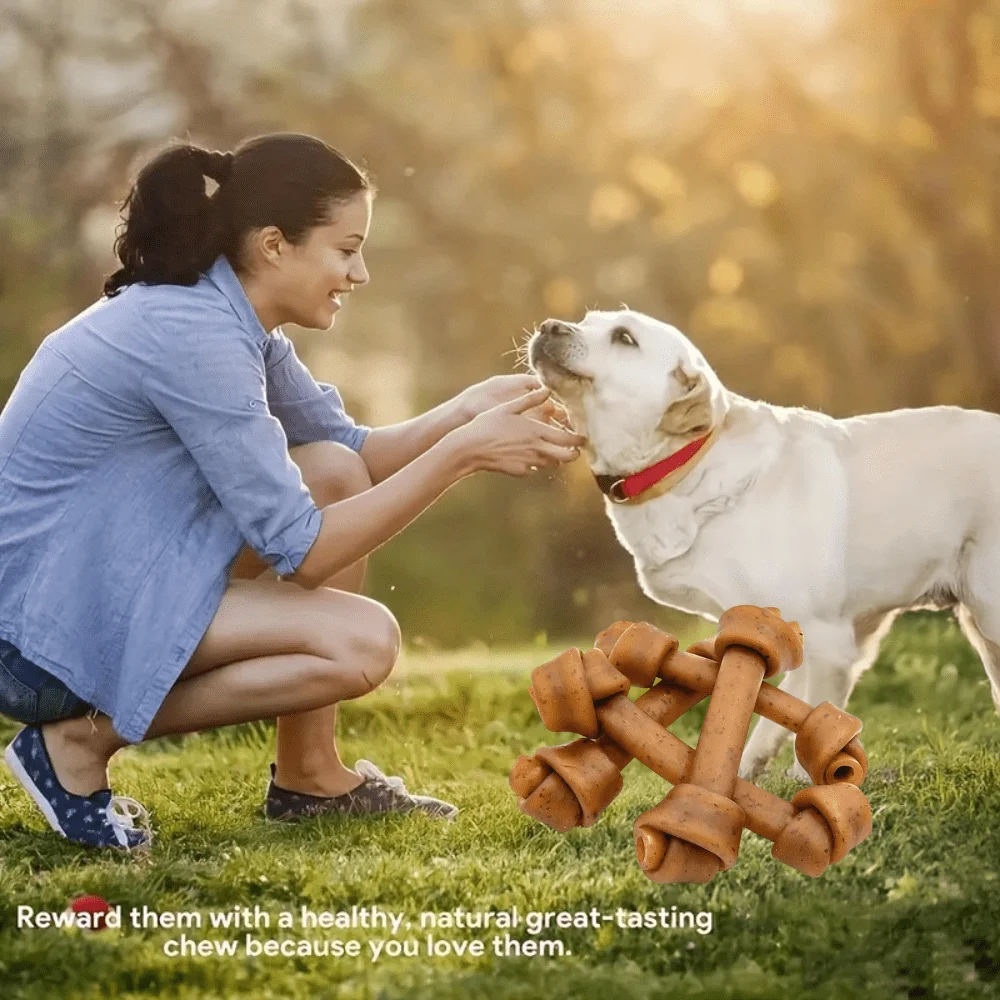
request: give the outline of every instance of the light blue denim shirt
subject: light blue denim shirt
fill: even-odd
[[[359,451],[370,428],[354,424],[334,386],[316,382],[282,331],[265,332],[228,261],[221,255],[195,286],[131,284],[113,298],[102,298],[45,338],[22,373],[0,417],[0,636],[112,719],[115,730],[128,742],[139,742],[214,617],[228,583],[228,569],[245,542],[283,576],[295,571],[319,532],[322,517],[287,450],[291,445],[333,439]]]

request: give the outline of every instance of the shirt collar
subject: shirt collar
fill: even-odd
[[[246,327],[253,335],[259,346],[263,347],[268,339],[268,335],[248,298],[238,277],[224,254],[218,257],[206,273],[207,278],[222,292]]]

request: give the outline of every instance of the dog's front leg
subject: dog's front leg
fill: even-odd
[[[761,717],[752,731],[743,752],[738,773],[741,778],[750,781],[754,780],[778,753],[790,735],[790,731],[768,719]],[[786,674],[779,686],[782,690],[804,700],[808,688],[807,663],[803,666]],[[808,776],[796,760],[796,767],[802,772],[803,780],[809,781]],[[792,776],[799,777],[794,768]]]
[[[826,700],[844,710],[852,687],[852,666],[861,654],[850,629],[837,623],[809,622],[803,628],[807,645],[805,658],[801,666],[784,677],[779,687],[813,707]],[[750,736],[741,759],[740,776],[750,780],[749,776],[758,774],[779,751],[790,735],[789,731],[762,717]],[[811,778],[796,757],[787,775],[805,783],[811,783]]]

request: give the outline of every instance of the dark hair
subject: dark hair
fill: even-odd
[[[272,133],[245,140],[232,152],[221,152],[174,140],[142,168],[121,207],[122,222],[117,230],[114,251],[123,266],[104,281],[104,295],[111,297],[130,283],[194,285],[220,254],[225,255],[235,270],[240,271],[244,237],[250,230],[276,225],[290,243],[300,243],[310,228],[330,222],[333,207],[361,191],[374,191],[370,179],[363,170],[319,138],[297,133]],[[213,179],[219,187],[209,195],[204,178]]]

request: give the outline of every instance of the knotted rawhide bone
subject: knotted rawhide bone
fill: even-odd
[[[547,728],[555,732],[573,732],[592,739],[600,734],[594,703],[615,694],[627,694],[631,686],[628,678],[610,665],[606,656],[597,648],[584,652],[573,647],[532,670],[529,694]]]
[[[556,766],[565,748],[576,744],[546,749],[547,764],[526,755],[518,758],[511,772],[511,786],[519,796],[518,806],[521,811],[561,832],[578,825],[590,825],[617,794],[620,785],[605,784],[606,800],[596,811],[593,802],[587,807],[567,781],[559,779],[563,768],[579,788],[579,751],[573,750],[563,766]],[[651,718],[666,727],[713,690],[718,672],[718,664],[714,661],[715,641],[714,636],[689,646],[686,653],[674,650],[661,665],[663,675],[678,685],[667,700],[665,687],[658,685],[658,693],[652,701],[644,694],[637,701]],[[820,731],[825,749],[810,756],[796,750],[811,763],[818,758],[820,767],[806,766],[816,784],[845,780],[859,785],[867,773],[867,758],[859,741],[851,738],[844,746],[838,736],[828,728]],[[794,731],[812,714],[813,718],[829,713],[852,733],[860,730],[861,722],[826,702],[814,709],[795,697],[772,686],[762,684],[754,711]],[[594,646],[609,655],[621,635],[635,623],[619,620],[599,633]],[[632,755],[603,736],[597,742],[620,771],[631,761]],[[541,775],[551,776],[537,794],[531,797],[541,780]],[[677,646],[668,635],[660,650]],[[640,645],[632,642],[629,647],[633,656],[639,652]],[[522,779],[529,775],[537,779],[523,784]],[[657,644],[647,642],[644,649],[653,650]]]
[[[844,781],[861,785],[867,774],[868,758],[857,736],[862,728],[862,721],[826,701],[814,707],[771,684],[762,684],[752,711],[795,733],[795,754],[815,785]],[[647,681],[654,667],[663,678],[687,689],[711,695],[719,672],[715,646],[718,637],[699,641],[684,652],[676,650],[676,640],[647,623],[637,623],[617,631],[618,637],[609,654],[610,662],[641,686],[650,686]],[[619,622],[610,628],[629,624]]]
[[[622,789],[621,769],[601,741],[581,739],[565,745],[541,748],[531,757],[523,755],[517,758],[510,772],[509,784],[518,796],[518,807],[524,813],[546,824],[558,832],[565,832],[577,826],[590,826]]]
[[[595,640],[594,647],[600,649],[609,657],[613,648],[621,634],[634,623],[630,621],[621,620],[616,622],[599,632]]]
[[[715,686],[705,715],[690,771],[685,780],[675,785],[659,805],[639,816],[634,824],[637,859],[649,878],[658,882],[707,882],[721,869],[727,869],[735,863],[746,818],[744,810],[733,801],[738,765],[763,678],[798,667],[802,659],[802,634],[795,623],[785,623],[775,609],[743,605],[729,609],[721,616],[714,650],[721,659]]]
[[[523,755],[517,758],[510,772],[509,784],[518,796],[518,809],[561,833],[578,826],[590,826],[622,789],[620,773],[634,756],[604,734],[595,741],[586,738],[560,746],[540,749],[534,756]],[[651,719],[665,728],[704,698],[703,694],[659,684],[656,689],[646,692],[635,702]],[[608,654],[621,634],[634,623],[620,620],[600,632],[595,640],[595,648]],[[618,774],[617,780],[596,759],[593,752],[595,747]]]
[[[567,761],[561,753],[577,746],[599,750],[618,772],[634,757],[674,786],[685,781],[696,752],[665,728],[705,696],[661,681],[633,702],[624,695],[617,695],[597,704],[596,712],[602,733],[597,741],[580,740],[562,747],[544,748],[533,757],[520,756],[510,774],[510,785],[518,796],[521,811],[562,832],[581,824],[583,810],[566,777],[580,787],[580,775],[569,770],[575,762],[571,750]],[[738,777],[732,798],[745,813],[747,830],[775,842],[784,834],[780,851],[776,845],[771,855],[813,878],[821,874],[832,861],[840,859],[844,844],[849,851],[871,833],[871,811],[866,797],[856,786],[847,784],[819,787],[815,803],[793,798],[791,803]],[[583,792],[590,803],[597,799],[591,788]],[[604,775],[604,765],[598,763],[591,773]],[[606,789],[612,784],[594,781]]]
[[[867,775],[868,760],[862,744],[856,737],[862,728],[861,720],[839,709],[830,702],[822,702],[814,708],[798,698],[770,684],[762,684],[753,711],[796,733],[795,754],[815,785],[844,781],[860,785]],[[708,694],[713,690],[718,672],[717,662],[689,652],[673,653],[661,666],[662,676],[682,687]]]
[[[829,864],[839,862],[859,843],[872,833],[872,816],[869,802],[857,786],[842,782],[828,785],[816,785],[804,788],[794,794],[789,804],[796,812],[792,820],[783,827],[772,848],[772,857],[814,877],[822,873]]]
[[[636,685],[647,688],[651,687],[658,677],[666,661],[678,650],[678,639],[646,622],[637,622],[623,630],[608,656],[610,662]]]
[[[622,789],[621,772],[635,755],[605,732],[596,740],[583,739],[557,747],[542,748],[533,756],[522,755],[515,761],[510,773],[509,785],[518,796],[519,810],[562,833],[579,825],[590,826]],[[622,695],[596,706],[597,718],[602,719],[604,706],[621,698],[645,720],[643,725],[666,728],[706,696],[661,682],[642,695],[633,703]],[[674,784],[669,766],[658,762],[653,753],[642,762]],[[595,749],[617,773],[616,781],[595,758]],[[681,747],[689,749],[678,740]]]

